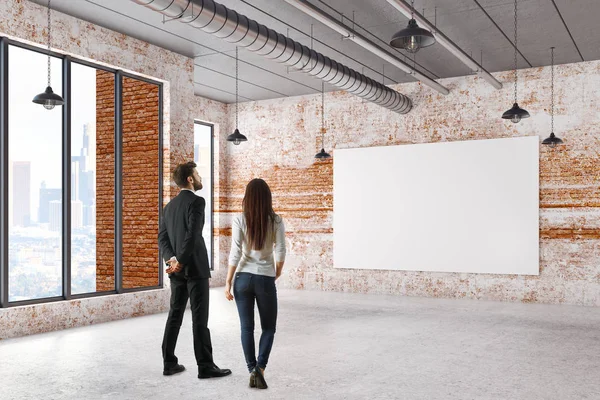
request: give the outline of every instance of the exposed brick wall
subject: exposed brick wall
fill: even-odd
[[[101,70],[96,70],[96,168],[97,172],[96,189],[96,255],[97,259],[96,278],[96,291],[109,291],[115,289],[114,274],[114,186],[115,182],[114,165],[114,128],[115,124],[114,101],[114,95],[115,75]]]
[[[286,219],[288,254],[281,284],[292,288],[433,297],[443,297],[600,306],[600,142],[597,137],[600,124],[600,61],[556,66],[556,134],[565,140],[565,145],[554,149],[542,146],[540,156],[540,276],[443,273],[408,271],[350,270],[333,268],[333,161],[315,163],[313,156],[320,148],[320,96],[305,96],[240,104],[240,129],[250,140],[239,146],[228,146],[226,177],[221,176],[221,191],[219,203],[222,268],[226,260],[232,215],[240,210],[245,184],[253,177],[264,177],[273,189],[275,208]],[[412,98],[415,106],[408,115],[400,115],[342,92],[326,93],[325,118],[328,131],[325,137],[325,149],[332,152],[335,161],[335,149],[538,135],[542,139],[550,134],[550,67],[520,70],[520,105],[531,113],[531,118],[514,125],[499,117],[513,103],[510,72],[495,74],[507,86],[499,92],[477,77],[462,77],[440,80],[451,92],[447,97],[417,83],[397,85],[396,89]],[[394,205],[390,204],[390,213],[394,212]]]
[[[123,81],[123,288],[132,288],[157,286],[159,282],[157,233],[158,235],[159,129],[159,91],[157,85],[125,77]],[[97,168],[98,172],[97,185],[97,291],[114,290],[114,79],[114,75],[98,70],[97,75]]]
[[[124,76],[123,81],[123,250],[123,288],[155,286],[159,285],[158,250],[159,187],[159,86]]]

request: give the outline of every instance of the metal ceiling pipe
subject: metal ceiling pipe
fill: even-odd
[[[159,12],[171,19],[175,19],[221,38],[226,41],[280,63],[296,68],[364,99],[401,114],[408,113],[412,107],[412,102],[408,97],[381,84],[291,39],[212,0],[131,0]]]
[[[390,52],[365,37],[336,19],[324,11],[305,0],[284,0],[288,3],[308,15],[341,34],[347,39],[352,41],[386,61],[407,73],[411,74],[414,78],[442,94],[446,95],[449,94],[449,90],[439,83],[423,74]]]
[[[496,79],[478,63],[464,51],[453,42],[442,32],[422,15],[415,10],[414,11],[409,3],[403,0],[387,0],[390,5],[391,5],[407,17],[410,18],[414,18],[418,23],[420,25],[431,32],[434,36],[437,42],[444,47],[463,63],[483,79],[490,83],[495,89],[502,89],[502,83]]]

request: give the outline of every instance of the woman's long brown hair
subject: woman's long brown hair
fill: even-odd
[[[265,245],[268,235],[273,235],[273,226],[276,216],[272,206],[272,196],[271,191],[267,183],[261,179],[254,179],[247,185],[243,203],[243,213],[246,219],[247,231],[247,243],[251,249],[258,250],[262,250]]]

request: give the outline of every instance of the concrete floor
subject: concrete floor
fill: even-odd
[[[297,291],[280,291],[280,315],[277,334],[266,376],[270,389],[263,391],[247,388],[247,376],[239,339],[239,322],[234,304],[225,301],[221,288],[212,289],[210,325],[216,362],[219,366],[233,369],[233,375],[220,379],[198,381],[196,377],[192,347],[190,314],[186,316],[178,344],[178,357],[189,370],[177,376],[163,378],[160,349],[165,314],[144,317],[22,338],[0,341],[0,398],[4,400],[49,399],[287,399],[462,399],[600,399],[600,309],[458,300],[421,299],[385,296]]]

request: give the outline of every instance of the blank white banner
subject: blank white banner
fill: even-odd
[[[539,140],[536,136],[514,138],[335,150],[334,159],[334,266],[338,268],[508,274],[539,275]]]

